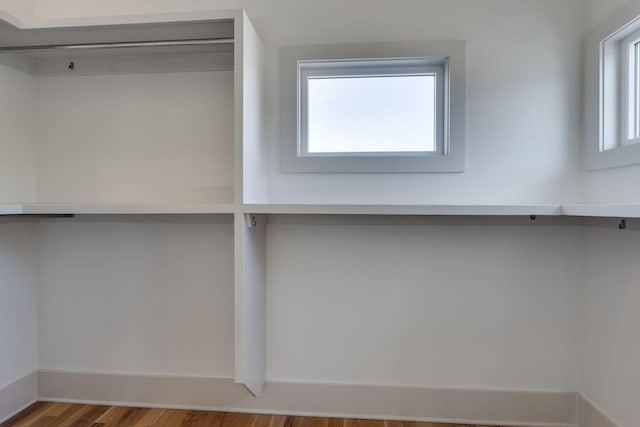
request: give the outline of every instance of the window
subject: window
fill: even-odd
[[[635,32],[629,37],[622,41],[620,50],[622,77],[620,98],[621,100],[621,138],[620,145],[623,146],[633,144],[640,142],[640,32]]]
[[[423,56],[434,43],[425,43],[415,50],[415,44],[395,44],[394,50],[388,45],[369,45],[284,48],[283,53],[283,81],[282,163],[284,171],[293,172],[460,172],[464,170],[464,42],[437,42],[444,44],[434,53]],[[384,55],[403,50],[412,56]],[[457,75],[452,73],[453,66],[459,69]],[[447,47],[449,55],[441,55]],[[455,92],[452,81],[457,83]],[[452,122],[457,125],[453,131]]]
[[[629,19],[637,14],[637,10],[626,8],[587,35],[585,42],[585,83],[584,108],[585,162],[587,169],[594,170],[636,164],[640,164],[640,18]]]
[[[298,121],[301,130],[298,143],[300,156],[330,156],[363,154],[374,155],[398,153],[414,154],[443,153],[443,117],[444,101],[443,86],[444,60],[422,59],[397,59],[393,60],[299,61],[300,100],[298,104]]]

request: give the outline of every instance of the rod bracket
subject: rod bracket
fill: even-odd
[[[256,228],[265,226],[267,223],[267,216],[263,214],[245,214],[245,222],[248,228]]]

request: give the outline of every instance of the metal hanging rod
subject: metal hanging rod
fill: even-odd
[[[175,40],[153,41],[119,42],[99,43],[73,44],[51,45],[21,46],[0,46],[0,53],[5,53],[12,52],[16,53],[25,52],[52,51],[98,50],[103,49],[130,48],[153,47],[195,46],[234,44],[234,38],[212,38],[210,39]]]

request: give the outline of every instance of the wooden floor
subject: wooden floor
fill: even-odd
[[[204,426],[219,427],[451,427],[446,424],[388,421],[352,420],[348,419],[244,414],[182,410],[135,408],[38,402],[0,425],[0,427],[53,427],[63,426],[67,427],[138,426],[174,427],[179,426],[200,427]]]

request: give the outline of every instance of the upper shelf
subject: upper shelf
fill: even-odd
[[[0,205],[0,216],[13,215],[19,215],[24,214],[23,206],[22,205],[10,204],[3,204],[5,205]]]
[[[437,216],[509,216],[532,215],[546,215],[553,216],[562,214],[561,205],[372,205],[347,205],[343,204],[337,205],[307,204],[250,204],[244,206],[244,210],[249,213],[264,214],[315,214],[338,215],[414,215]]]
[[[562,208],[564,212],[564,215],[570,216],[593,217],[633,218],[640,218],[640,204],[574,204],[570,205],[563,205]]]
[[[581,204],[559,205],[544,204],[518,205],[380,205],[323,205],[301,204],[252,204],[243,206],[246,213],[265,214],[311,214],[334,215],[413,215],[436,216],[526,216],[530,215],[553,216],[595,217],[630,218],[640,218],[640,204]]]
[[[231,214],[235,212],[260,214],[305,215],[366,215],[433,216],[527,216],[531,215],[548,216],[599,217],[624,218],[640,218],[640,204],[617,204],[523,205],[354,205],[338,204],[334,205],[312,204],[244,204],[239,210],[232,204],[68,204],[47,203],[43,204],[0,204],[0,215],[50,215],[97,214],[114,215],[145,214],[149,215],[160,214]]]
[[[101,214],[121,214],[125,215],[134,214],[146,214],[150,215],[157,214],[230,214],[234,212],[234,206],[231,204],[22,204],[9,204],[5,205],[0,205],[0,215],[46,215]]]
[[[26,23],[6,22],[0,21],[0,38],[2,46],[54,45],[67,44],[116,42],[198,39],[234,37],[234,20],[242,18],[242,10],[229,10],[219,11],[144,15],[58,20],[37,21]],[[7,17],[0,15],[0,19]]]

